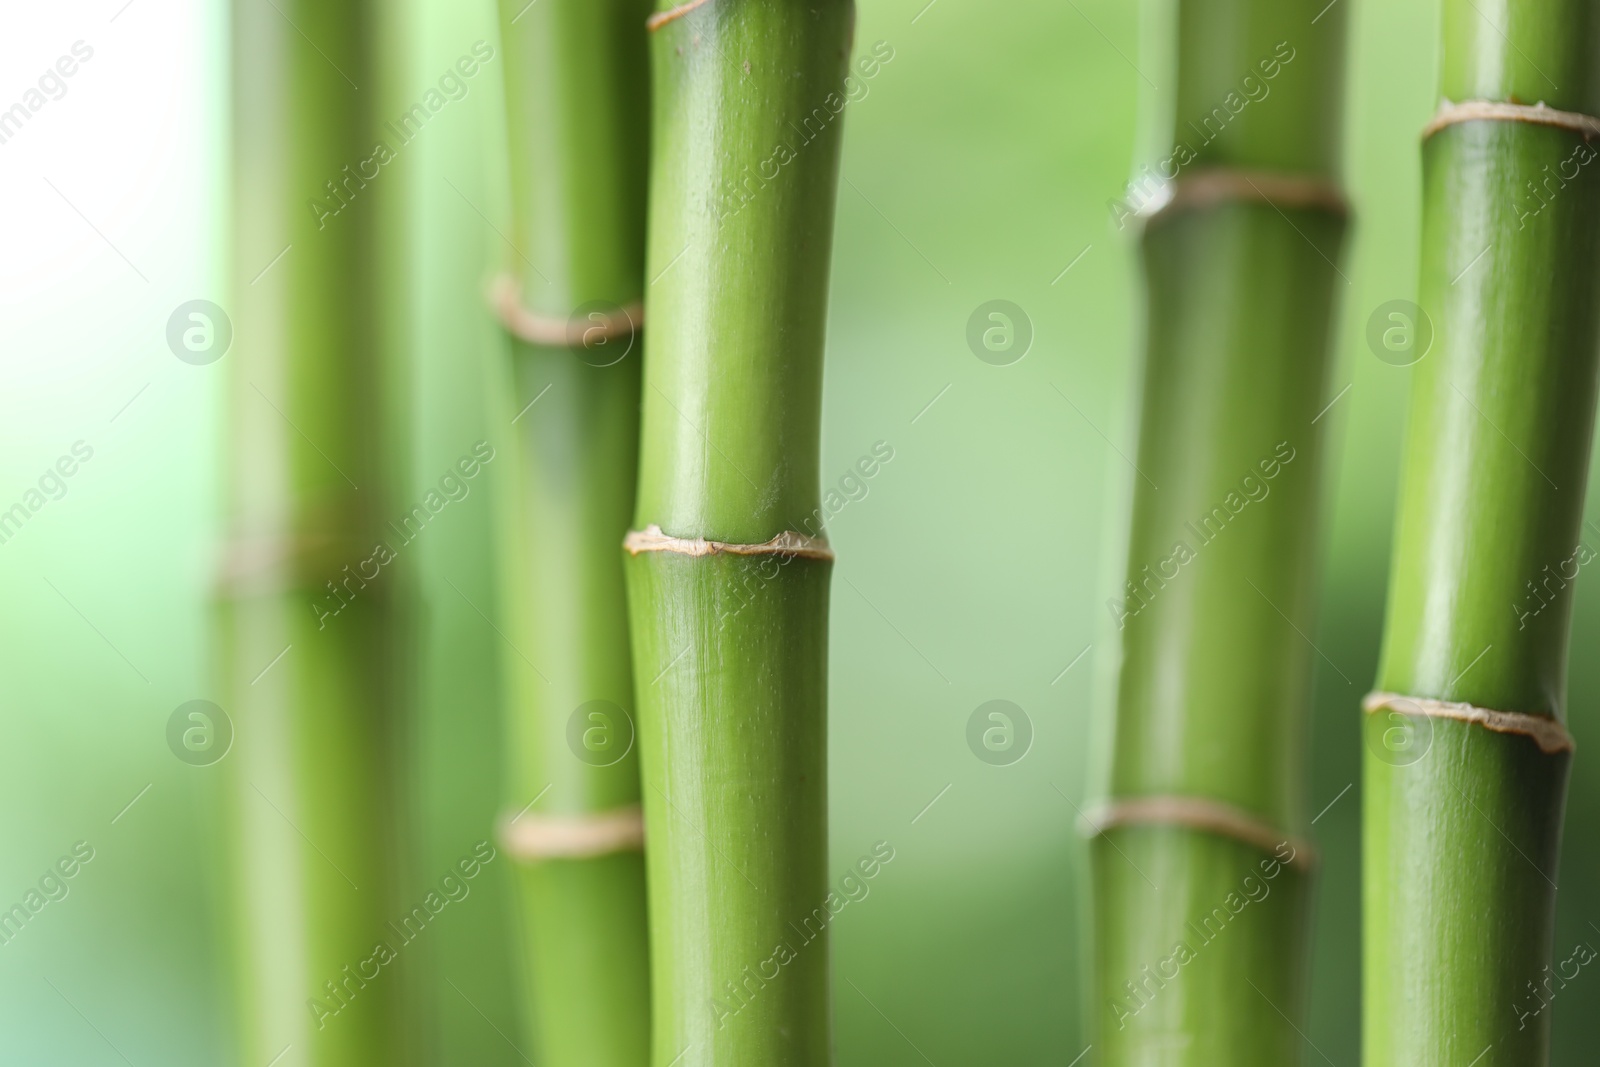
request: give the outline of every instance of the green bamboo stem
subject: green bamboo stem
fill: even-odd
[[[1600,310],[1594,299],[1600,243],[1600,167],[1583,132],[1522,121],[1480,119],[1444,125],[1425,134],[1420,303],[1435,329],[1431,353],[1415,368],[1378,690],[1412,698],[1450,701],[1560,724],[1565,715],[1566,661],[1584,495],[1594,416]],[[1562,981],[1549,970],[1561,825],[1570,751],[1546,751],[1530,737],[1451,718],[1418,715],[1416,703],[1368,714],[1364,774],[1365,1062],[1371,1065],[1533,1065],[1547,1062],[1551,1000]],[[1492,25],[1468,0],[1446,0],[1440,90],[1445,101],[1543,102],[1558,110],[1600,115],[1596,44],[1600,7],[1586,0],[1518,0],[1495,8]]]
[[[633,706],[623,569],[616,545],[628,527],[637,467],[641,352],[636,339],[625,334],[589,348],[512,343],[517,468],[511,535],[503,559],[511,593],[505,606],[512,642],[522,655],[507,656],[510,805],[513,814],[540,798],[511,824],[508,840],[534,823],[584,825],[639,805],[638,756],[626,718]],[[510,261],[521,306],[560,328],[574,313],[598,302],[609,312],[638,302],[643,288],[648,89],[644,27],[649,0],[505,0],[500,4],[517,253]],[[649,1060],[649,1010],[644,861],[636,842],[585,856],[516,855],[524,971],[523,1018],[537,1063],[551,1067],[643,1067]],[[611,721],[583,718],[599,751],[569,747],[570,718],[593,701],[609,701]]]
[[[406,685],[398,670],[405,634],[393,566],[377,582],[362,578],[394,501],[401,392],[390,358],[393,325],[384,313],[397,276],[386,211],[398,198],[398,176],[368,182],[346,170],[371,156],[380,127],[391,26],[380,4],[235,3],[234,8],[234,344],[229,354],[229,547],[218,609],[225,708],[238,732],[222,769],[229,773],[241,1062],[383,1067],[410,1062],[400,963],[370,961],[389,921],[400,917],[404,798],[398,785]]]
[[[1308,0],[1186,1],[1178,4],[1176,98],[1171,136],[1177,172],[1170,203],[1146,222],[1142,242],[1147,314],[1140,427],[1126,583],[1109,605],[1123,646],[1104,804],[1088,812],[1096,935],[1091,1008],[1099,1064],[1279,1065],[1301,1062],[1306,997],[1309,883],[1303,763],[1312,663],[1314,565],[1331,322],[1346,218],[1337,186],[1342,39],[1340,12]]]
[[[654,113],[650,206],[644,411],[635,531],[657,526],[669,537],[758,546],[786,533],[820,536],[818,463],[824,323],[846,68],[854,12],[848,0],[805,4],[714,0],[653,19]],[[825,679],[829,558],[811,541],[809,550],[758,554],[637,551],[627,561],[647,836],[653,1019],[653,1065],[825,1065],[831,1057],[827,941]]]

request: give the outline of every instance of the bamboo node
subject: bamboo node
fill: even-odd
[[[653,32],[667,23],[682,17],[707,2],[709,0],[690,0],[665,11],[655,13],[647,18],[646,23],[647,32]]]
[[[1118,827],[1134,825],[1163,825],[1178,826],[1228,837],[1274,855],[1286,844],[1291,850],[1291,856],[1283,862],[1309,870],[1315,863],[1315,851],[1310,843],[1236,806],[1205,797],[1178,795],[1154,795],[1111,799],[1083,814],[1079,824],[1080,833],[1092,839]]]
[[[785,556],[832,561],[835,557],[826,540],[791,531],[784,531],[768,541],[758,544],[739,544],[695,538],[682,538],[666,535],[658,524],[651,524],[643,530],[629,531],[622,544],[631,556],[645,552],[669,552],[698,557],[722,554],[749,556]]]
[[[1349,215],[1349,205],[1338,183],[1317,175],[1214,166],[1181,176],[1164,186],[1163,194],[1140,209],[1147,226],[1181,212],[1233,202],[1265,203],[1280,209],[1320,209],[1342,216]]]
[[[1563,724],[1550,716],[1492,710],[1465,703],[1414,697],[1385,692],[1374,692],[1363,698],[1362,707],[1367,715],[1384,710],[1405,714],[1444,718],[1480,725],[1494,732],[1525,736],[1535,741],[1543,753],[1547,755],[1575,751],[1575,742]]]
[[[597,311],[588,316],[560,318],[531,311],[521,304],[519,284],[514,276],[503,272],[491,281],[488,291],[488,301],[502,327],[519,340],[529,344],[549,347],[590,348],[615,339],[630,338],[643,326],[643,307],[641,302],[635,301],[607,313]]]
[[[644,828],[641,806],[635,805],[594,813],[537,815],[526,813],[502,816],[497,829],[497,835],[505,851],[515,859],[523,861],[590,858],[618,852],[641,850],[644,842]]]
[[[1542,102],[1530,106],[1498,101],[1476,100],[1455,102],[1443,98],[1437,111],[1424,128],[1421,136],[1423,141],[1445,127],[1469,121],[1508,121],[1556,127],[1581,134],[1587,139],[1600,137],[1600,120],[1588,115],[1551,108]]]

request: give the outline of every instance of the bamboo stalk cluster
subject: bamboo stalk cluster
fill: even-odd
[[[421,930],[503,851],[513,868],[523,1039],[551,1067],[826,1065],[833,1047],[829,944],[834,918],[867,895],[896,848],[881,840],[835,883],[827,873],[827,616],[833,556],[824,528],[896,455],[882,440],[824,492],[819,467],[824,327],[843,117],[897,53],[881,41],[852,60],[852,2],[500,0],[500,52],[481,40],[392,122],[383,47],[393,29],[370,0],[334,8],[289,4],[332,48],[325,67],[293,60],[285,27],[241,3],[237,107],[241,250],[299,249],[263,288],[243,287],[230,518],[238,536],[219,611],[242,748],[232,802],[245,1057],[267,1063],[287,1026],[310,1064],[399,1064],[414,1055],[408,985],[382,977]],[[1339,179],[1345,13],[1319,0],[1178,0],[1166,157],[1131,180],[1111,217],[1138,226],[1147,326],[1125,581],[1107,605],[1122,653],[1098,800],[1085,814],[1093,909],[1091,1024],[1098,1063],[1275,1066],[1304,1059],[1313,848],[1304,786],[1331,341],[1349,213]],[[1370,1065],[1531,1064],[1547,1059],[1550,1002],[1595,954],[1583,944],[1552,964],[1551,935],[1566,777],[1574,746],[1564,724],[1570,585],[1593,555],[1580,536],[1599,364],[1600,183],[1593,162],[1600,80],[1590,75],[1600,7],[1586,0],[1513,0],[1492,36],[1470,0],[1445,0],[1441,108],[1425,132],[1421,302],[1435,340],[1416,366],[1380,676],[1365,704],[1365,1056]],[[485,299],[505,331],[510,446],[500,555],[506,632],[505,810],[495,830],[415,908],[405,903],[408,611],[386,570],[405,545],[498,455],[484,440],[395,524],[404,368],[383,310],[400,290],[379,169],[496,57],[504,84],[514,256]],[[987,745],[985,704],[968,724]],[[358,97],[352,73],[386,91]]]
[[[1089,816],[1096,910],[1097,1040],[1102,1063],[1288,1063],[1304,1058],[1306,881],[1313,867],[1309,847],[1272,897],[1223,892],[1260,857],[1304,834],[1303,737],[1308,709],[1317,488],[1328,335],[1344,211],[1335,181],[1343,15],[1317,4],[1178,3],[1175,149],[1160,177],[1112,208],[1118,224],[1142,214],[1149,323],[1128,581],[1110,605],[1124,652],[1102,806]],[[1424,212],[1419,324],[1433,341],[1408,360],[1373,350],[1397,367],[1417,363],[1378,690],[1367,698],[1364,827],[1364,1060],[1371,1064],[1542,1064],[1548,1057],[1547,977],[1563,797],[1572,744],[1562,724],[1571,581],[1591,553],[1578,541],[1595,400],[1597,225],[1592,186],[1594,4],[1529,2],[1507,5],[1502,26],[1465,1],[1446,0],[1440,110],[1424,131]],[[1277,437],[1308,458],[1287,473],[1270,507],[1211,509],[1231,535],[1199,538],[1216,552],[1189,550],[1182,518],[1261,442]],[[1226,104],[1227,65],[1280,35],[1285,73],[1273,104]],[[1206,916],[1229,923],[1226,941]]]

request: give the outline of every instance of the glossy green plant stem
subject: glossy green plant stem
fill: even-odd
[[[1425,138],[1420,304],[1434,326],[1432,350],[1415,368],[1378,690],[1563,720],[1570,616],[1594,416],[1600,310],[1594,299],[1600,244],[1600,168],[1582,135],[1553,127],[1482,120],[1445,126]],[[1548,1056],[1550,947],[1569,752],[1544,753],[1530,738],[1453,720],[1386,713],[1368,715],[1364,781],[1364,1061],[1371,1065],[1543,1065]],[[1600,111],[1595,39],[1600,7],[1590,2],[1510,2],[1495,9],[1493,27],[1465,0],[1445,3],[1441,97],[1548,105],[1593,115]]]
[[[549,393],[518,422],[518,530],[506,561],[509,633],[519,652],[504,661],[515,703],[510,710],[510,802],[514,813],[538,798],[522,817],[597,815],[639,803],[638,755],[629,719],[633,704],[623,569],[614,544],[627,529],[637,451],[639,354],[604,369],[587,366],[570,350],[536,350],[519,344],[513,356],[517,391],[524,404],[548,387]],[[648,1056],[649,1015],[643,857],[637,851],[589,858],[529,860],[518,864],[528,983],[526,1010],[535,1045],[550,1064],[645,1064]],[[582,718],[576,749],[568,735],[572,716]]]
[[[1281,1065],[1302,1061],[1309,885],[1305,832],[1303,753],[1310,697],[1315,549],[1331,323],[1345,219],[1335,192],[1342,31],[1337,10],[1310,25],[1322,4],[1250,0],[1205,4],[1185,1],[1178,6],[1177,97],[1172,135],[1180,201],[1146,223],[1143,239],[1147,318],[1140,425],[1126,583],[1108,606],[1120,630],[1122,656],[1106,788],[1110,802],[1164,796],[1227,805],[1254,820],[1273,843],[1251,843],[1205,829],[1159,820],[1110,828],[1090,844],[1096,935],[1091,1011],[1098,1062],[1108,1065]],[[1222,202],[1183,203],[1183,182],[1245,174]],[[1273,176],[1322,184],[1325,204],[1273,203]],[[1228,97],[1243,86],[1257,95],[1235,113]],[[1217,106],[1228,119],[1204,127]]]
[[[380,138],[394,20],[379,4],[239,3],[234,8],[234,139],[233,344],[223,363],[230,381],[227,491],[231,545],[226,553],[218,623],[226,707],[238,734],[219,772],[229,774],[241,1063],[267,1063],[291,1050],[294,1064],[383,1067],[411,1062],[405,974],[418,955],[386,926],[401,916],[405,797],[399,785],[406,703],[402,562],[374,579],[372,558],[399,485],[403,394],[392,329],[398,256],[390,225],[402,178],[354,174]],[[377,943],[388,943],[394,959],[374,963]]]
[[[809,4],[711,0],[653,29],[654,115],[651,179],[645,388],[636,530],[658,524],[667,535],[753,545],[789,531],[818,535],[820,398],[827,283],[852,6],[840,0]],[[831,1058],[826,847],[826,626],[830,561],[811,557],[646,551],[627,560],[646,817],[654,1031],[653,1065],[825,1065]]]
[[[820,1065],[831,1063],[828,888],[826,873],[826,625],[830,563],[797,558],[693,557],[654,551],[630,560],[629,575],[637,664],[661,680],[639,699],[649,873],[654,1038],[652,1063],[724,1067],[737,1064]]]
[[[502,562],[508,591],[503,610],[516,654],[507,655],[509,810],[528,820],[602,815],[639,804],[639,764],[631,720],[633,700],[623,568],[616,546],[627,528],[636,487],[641,353],[637,337],[622,336],[585,349],[512,344],[516,447],[512,511]],[[647,0],[506,0],[500,5],[516,253],[509,258],[523,306],[560,324],[598,305],[608,311],[636,302],[643,290],[646,162],[648,141]],[[524,1022],[536,1062],[554,1067],[644,1067],[649,1057],[649,1005],[644,860],[637,848],[585,858],[517,858],[518,914],[524,949]],[[568,729],[574,715],[581,719],[575,748]]]

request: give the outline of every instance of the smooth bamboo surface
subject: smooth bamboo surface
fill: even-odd
[[[1304,763],[1313,651],[1315,564],[1332,315],[1344,283],[1337,267],[1346,223],[1337,192],[1343,14],[1333,9],[1312,25],[1322,3],[1185,0],[1177,6],[1177,95],[1171,132],[1176,183],[1174,203],[1145,223],[1142,241],[1147,315],[1140,422],[1126,581],[1108,607],[1119,629],[1122,653],[1106,790],[1108,802],[1171,796],[1230,806],[1262,827],[1260,843],[1162,819],[1111,828],[1091,842],[1095,935],[1091,1014],[1098,1062],[1107,1065],[1284,1065],[1304,1059],[1309,886]],[[1320,192],[1311,203],[1283,191],[1282,179]],[[1209,182],[1232,190],[1222,197],[1189,199]]]
[[[639,804],[639,762],[631,720],[634,704],[620,540],[627,529],[635,491],[642,350],[637,335],[585,349],[512,343],[515,426],[513,513],[502,562],[506,577],[503,609],[517,654],[506,655],[509,751],[508,810],[526,819],[599,815]],[[559,323],[596,307],[607,312],[638,301],[643,292],[646,159],[648,142],[647,0],[506,0],[500,6],[516,252],[506,257],[525,308]],[[644,1067],[649,1057],[648,965],[643,855],[632,848],[583,858],[516,859],[524,967],[523,1019],[537,1063],[551,1067]],[[593,738],[599,749],[573,748],[569,727],[574,714],[582,718],[579,738]],[[598,720],[579,709],[600,707]]]
[[[1563,720],[1572,594],[1594,417],[1600,303],[1595,300],[1600,233],[1600,182],[1594,149],[1579,132],[1520,122],[1475,120],[1446,126],[1426,136],[1419,304],[1433,321],[1433,351],[1415,367],[1378,690]],[[1548,1058],[1551,945],[1569,752],[1544,753],[1531,739],[1453,720],[1381,713],[1368,716],[1364,779],[1364,1061],[1373,1067],[1474,1063],[1479,1067],[1543,1065]],[[1440,94],[1448,101],[1488,100],[1600,114],[1600,67],[1594,61],[1600,6],[1578,0],[1498,3],[1487,16],[1464,0],[1446,0]]]
[[[229,776],[239,1062],[320,1067],[385,1067],[412,1062],[406,970],[417,966],[420,952],[389,927],[412,905],[401,891],[407,802],[399,783],[408,705],[404,563],[375,564],[374,549],[396,511],[404,444],[402,369],[395,354],[399,249],[391,240],[403,178],[369,163],[381,139],[397,19],[374,3],[234,5],[232,349],[224,362],[230,380],[227,454],[228,546],[223,554],[218,622],[225,704],[238,733],[222,768]]]
[[[820,400],[827,283],[853,7],[839,0],[808,4],[713,0],[659,25],[652,34],[654,81],[644,412],[635,530],[658,524],[668,535],[756,545],[787,531],[817,533]],[[831,1062],[826,835],[826,628],[830,561],[796,556],[689,555],[645,551],[627,561],[646,816],[655,1067],[820,1066]]]

